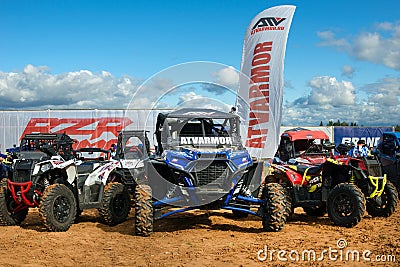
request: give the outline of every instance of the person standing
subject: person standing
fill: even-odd
[[[8,169],[4,162],[3,161],[5,160],[6,156],[4,154],[0,154],[0,165],[1,163],[0,169],[1,175],[0,180],[4,178],[8,178]]]
[[[361,138],[357,143],[357,145],[353,147],[352,147],[348,153],[349,156],[352,157],[358,158],[363,157],[367,157],[369,154],[369,150],[365,143],[365,140],[361,140]]]
[[[115,157],[116,155],[116,144],[112,144],[110,148],[111,153],[111,157]]]

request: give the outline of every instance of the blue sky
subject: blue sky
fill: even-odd
[[[379,2],[359,1],[277,1],[76,1],[36,1],[2,0],[0,5],[0,105],[5,109],[78,108],[124,108],[129,97],[144,80],[170,66],[193,61],[209,61],[219,63],[239,69],[244,33],[250,21],[256,14],[269,7],[291,3],[297,7],[289,35],[286,52],[283,125],[318,125],[320,121],[338,120],[358,123],[364,125],[399,125],[400,99],[400,2],[384,0]],[[211,97],[212,90],[192,89],[187,86],[185,90],[169,97],[167,102],[176,96],[176,103],[191,97],[206,101],[202,96]],[[215,96],[224,98],[228,105],[231,98],[220,93]]]

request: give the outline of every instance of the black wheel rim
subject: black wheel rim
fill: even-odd
[[[351,215],[354,209],[354,205],[353,202],[352,197],[347,194],[343,193],[341,193],[336,196],[333,201],[334,211],[338,216],[343,217],[347,217]]]
[[[125,209],[126,211],[126,206],[127,204],[123,194],[117,194],[114,198],[112,202],[112,209],[114,214],[118,216],[120,216],[124,215]]]
[[[71,206],[68,200],[69,199],[64,196],[61,196],[55,199],[53,211],[54,211],[54,216],[57,221],[61,223],[65,223],[68,219],[70,215],[70,212]]]
[[[8,212],[11,214],[14,214],[14,211],[17,206],[17,205],[12,196],[10,192],[9,193],[7,189],[6,200],[7,202],[6,203]]]

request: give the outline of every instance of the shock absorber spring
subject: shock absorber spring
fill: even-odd
[[[44,183],[44,187],[47,188],[49,185],[50,187],[50,184],[47,178],[44,178],[43,183]]]

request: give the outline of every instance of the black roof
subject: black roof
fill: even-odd
[[[61,142],[68,143],[72,144],[75,143],[75,140],[71,138],[71,137],[64,133],[32,133],[30,134],[25,134],[22,140],[52,140],[56,142]]]
[[[85,148],[81,148],[74,151],[79,152],[100,152],[109,153],[110,151],[111,150],[101,149],[103,148],[91,147],[87,147]]]
[[[217,119],[234,118],[239,117],[235,114],[211,109],[198,109],[184,108],[165,114],[169,118],[204,118]]]
[[[147,130],[123,130],[119,132],[126,134],[133,133],[133,134],[135,133],[139,133],[137,134],[141,133],[150,132]]]
[[[148,132],[151,132],[147,130],[123,130],[119,132],[119,135],[123,135],[125,137],[141,137],[147,135]]]
[[[59,138],[62,134],[46,133],[32,133],[30,134],[25,134],[24,139],[39,140],[44,140],[42,139],[51,140],[55,140]]]

